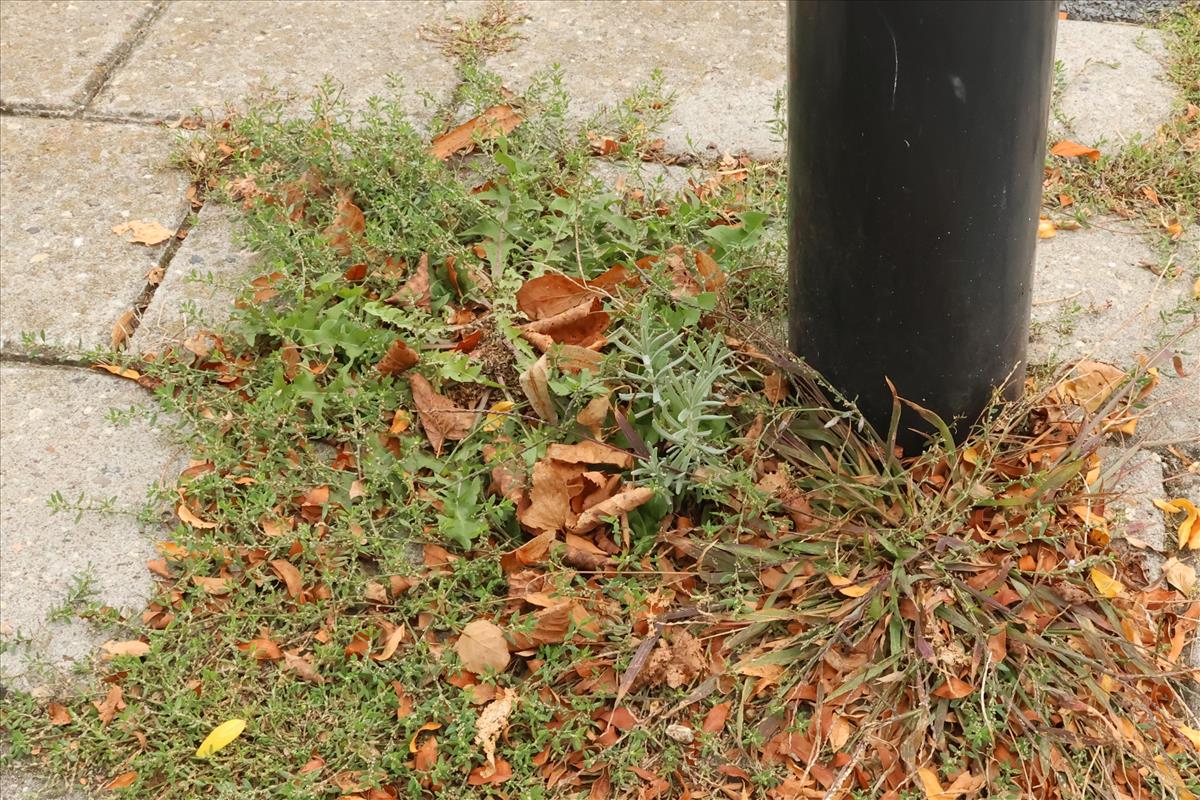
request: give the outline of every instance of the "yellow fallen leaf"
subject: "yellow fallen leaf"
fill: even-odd
[[[228,745],[242,733],[246,726],[246,721],[242,719],[231,719],[216,727],[203,741],[195,753],[196,758],[206,758]]]
[[[928,768],[919,768],[917,773],[925,793],[926,800],[949,800],[949,795],[942,787],[935,771]]]
[[[1153,504],[1162,511],[1173,514],[1182,510],[1183,509],[1173,504],[1172,502],[1160,499],[1154,499]]]
[[[1111,599],[1116,597],[1122,593],[1124,589],[1123,584],[1119,581],[1097,568],[1093,568],[1090,573],[1090,577],[1097,590],[1103,597]]]
[[[1178,511],[1186,511],[1186,517],[1179,525],[1177,529],[1177,546],[1181,549],[1185,548],[1194,550],[1200,548],[1200,513],[1191,501],[1183,498],[1178,498],[1171,501],[1170,505]]]
[[[1189,727],[1180,725],[1177,730],[1185,737],[1198,749],[1200,749],[1200,731]]]
[[[495,403],[490,407],[484,423],[482,426],[483,431],[491,432],[495,431],[502,425],[505,420],[505,415],[515,407],[514,401],[505,400]]]
[[[1038,239],[1045,239],[1055,237],[1057,231],[1054,222],[1046,218],[1040,218],[1038,225]]]

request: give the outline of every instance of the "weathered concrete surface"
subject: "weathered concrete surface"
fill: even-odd
[[[166,244],[150,247],[129,243],[111,229],[128,220],[154,220],[173,231],[186,214],[186,176],[167,167],[171,137],[164,131],[143,127],[7,116],[0,121],[3,144],[0,171],[0,231],[4,240],[0,259],[0,293],[3,297],[3,315],[0,319],[0,345],[5,351],[20,347],[21,333],[44,331],[48,342],[68,347],[108,346],[113,324],[124,310],[130,308],[145,286],[145,274],[156,265]]]
[[[47,2],[43,0],[6,0],[0,6],[0,99],[3,103],[66,106],[77,104],[83,97],[90,81],[98,77],[96,70],[119,49],[125,37],[153,4],[142,0],[80,0]]]
[[[84,800],[85,795],[75,791],[62,789],[43,778],[14,766],[0,772],[0,798],[7,800]]]
[[[606,186],[615,191],[620,185],[626,191],[637,189],[646,192],[648,202],[658,198],[668,199],[687,189],[689,178],[699,175],[686,168],[654,163],[615,161],[596,159],[591,162],[589,171]],[[695,179],[701,182],[705,177],[701,175]]]
[[[690,150],[689,135],[697,150],[744,151],[761,158],[782,156],[782,144],[773,141],[769,129],[776,93],[784,88],[786,77],[786,4],[775,0],[756,0],[731,4],[686,1],[664,2],[642,0],[596,3],[545,0],[525,6],[530,19],[518,29],[525,39],[516,50],[492,57],[487,64],[516,92],[524,89],[534,74],[560,63],[575,115],[584,119],[604,105],[614,105],[649,80],[655,67],[662,70],[666,89],[677,93],[676,106],[662,134],[671,152]]]
[[[64,624],[47,622],[47,613],[62,603],[73,580],[90,569],[99,603],[136,614],[144,606],[151,584],[145,561],[153,556],[152,540],[142,533],[135,515],[146,506],[149,486],[173,480],[180,462],[166,435],[141,417],[119,426],[105,419],[110,409],[151,408],[148,394],[133,383],[84,370],[18,365],[0,366],[0,438],[3,442],[0,476],[4,489],[0,510],[0,612],[6,649],[0,657],[0,678],[5,686],[28,690],[56,679],[56,673],[86,658],[105,637],[78,620]],[[76,523],[74,512],[51,513],[46,500],[57,490],[69,503],[81,499],[85,505],[113,498],[116,514],[86,514]]]
[[[1193,298],[1191,273],[1169,277],[1157,275],[1150,267],[1159,267],[1161,260],[1146,241],[1144,229],[1127,225],[1116,219],[1101,219],[1098,227],[1077,231],[1060,231],[1055,238],[1039,241],[1034,285],[1033,332],[1030,355],[1034,363],[1056,363],[1091,358],[1129,369],[1164,346],[1180,356],[1185,376],[1178,376],[1169,359],[1160,366],[1161,383],[1153,393],[1137,434],[1148,442],[1161,443],[1195,439],[1200,433],[1200,330],[1194,326],[1200,318],[1200,303]]]
[[[344,0],[291,2],[189,2],[173,2],[131,57],[97,98],[96,108],[112,112],[150,113],[167,117],[199,108],[219,113],[227,104],[236,103],[265,88],[276,88],[282,92],[306,94],[328,74],[345,86],[344,98],[360,106],[369,96],[383,94],[388,88],[387,72],[397,75],[403,82],[402,99],[415,112],[421,109],[420,91],[445,99],[456,82],[453,64],[442,56],[437,45],[419,38],[421,26],[445,19],[449,7],[469,15],[472,5],[415,0],[363,3]]]
[[[164,280],[158,287],[130,343],[130,350],[138,352],[156,352],[227,319],[241,284],[250,278],[248,272],[254,262],[252,253],[234,244],[234,210],[211,202],[201,210],[198,220],[172,259]]]
[[[1091,146],[1105,142],[1113,149],[1135,135],[1149,137],[1169,116],[1177,90],[1163,72],[1165,49],[1161,33],[1155,30],[1122,24],[1065,20],[1059,22],[1055,58],[1063,62],[1066,85],[1059,102],[1059,108],[1070,124],[1067,128],[1051,114],[1051,139],[1069,138]]]

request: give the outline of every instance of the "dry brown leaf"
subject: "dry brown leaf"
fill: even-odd
[[[479,115],[464,123],[434,138],[430,147],[430,153],[433,157],[444,160],[455,154],[469,152],[475,148],[476,138],[484,141],[497,138],[510,132],[521,123],[522,117],[509,105],[497,105],[489,108]]]
[[[216,596],[221,596],[229,593],[233,589],[228,578],[224,577],[192,576],[193,583],[207,593]]]
[[[496,742],[506,727],[517,700],[517,692],[507,688],[501,688],[497,696],[480,714],[476,721],[476,733],[473,742],[482,748],[488,764],[494,767],[496,763],[495,754]]]
[[[440,456],[445,440],[462,440],[471,432],[476,416],[475,412],[462,409],[449,399],[435,392],[427,380],[418,373],[409,377],[414,402],[425,433],[436,454]]]
[[[127,771],[116,776],[106,783],[103,788],[110,791],[120,789],[127,788],[135,782],[138,776],[137,771]]]
[[[555,460],[570,464],[609,464],[624,469],[631,467],[633,463],[633,456],[628,452],[612,446],[598,442],[585,441],[574,444],[551,444],[547,450],[546,458]]]
[[[571,527],[576,518],[570,506],[573,484],[577,486],[583,471],[583,467],[545,458],[535,463],[532,473],[528,507],[519,512],[519,520],[529,529],[540,532],[551,532]]]
[[[593,398],[576,417],[576,422],[589,430],[593,438],[599,440],[603,439],[603,427],[608,417],[610,407],[608,394]]]
[[[397,625],[387,632],[383,647],[379,653],[371,654],[370,659],[377,661],[386,661],[392,657],[405,637],[407,629],[404,625]]]
[[[532,408],[541,419],[552,425],[557,425],[559,420],[556,408],[550,393],[547,355],[543,355],[519,375],[519,383]]]
[[[325,683],[325,679],[317,672],[309,659],[301,655],[298,651],[286,651],[283,658],[283,666],[285,670],[295,673],[302,680],[319,685]]]
[[[528,541],[516,549],[501,556],[501,565],[506,574],[510,574],[531,565],[544,563],[557,537],[554,533],[543,533]]]
[[[125,655],[136,657],[141,657],[150,652],[150,645],[146,642],[139,640],[131,640],[127,641],[107,641],[100,646],[104,653],[104,658],[108,659],[116,656]]]
[[[1126,373],[1113,365],[1097,361],[1085,360],[1077,364],[1070,378],[1064,380],[1056,387],[1060,397],[1074,401],[1090,412],[1096,412],[1126,378]]]
[[[121,367],[117,365],[100,362],[92,364],[93,368],[108,372],[113,375],[130,380],[137,381],[142,377],[141,373],[134,369]]]
[[[123,691],[121,687],[114,684],[109,689],[103,701],[92,701],[97,710],[102,725],[108,725],[118,712],[126,707],[123,697]]]
[[[626,489],[614,496],[599,503],[584,511],[579,517],[577,522],[571,529],[578,533],[586,532],[599,525],[608,517],[617,517],[639,507],[654,497],[654,491],[643,486]]]
[[[422,254],[418,262],[417,268],[407,282],[395,293],[386,299],[385,302],[392,304],[418,307],[429,311],[431,307],[431,287],[428,258],[427,254]]]
[[[503,671],[508,665],[510,660],[508,645],[503,632],[498,626],[488,620],[478,619],[467,625],[453,647],[465,669],[473,673],[480,674],[490,670],[497,672]]]
[[[191,527],[198,529],[213,529],[218,527],[218,523],[206,521],[200,518],[184,503],[180,503],[176,510],[179,517],[182,521]]]
[[[307,762],[298,770],[298,774],[303,775],[318,771],[326,765],[326,761],[314,751],[308,762]]]
[[[374,581],[368,581],[364,588],[364,599],[368,602],[378,604],[387,604],[389,600],[386,587],[379,583]]]
[[[112,232],[124,236],[128,242],[150,246],[158,245],[170,239],[175,234],[154,220],[131,220],[113,227]]]
[[[528,650],[542,645],[563,643],[578,612],[585,619],[587,611],[569,601],[561,601],[549,607],[539,609],[534,615],[534,625],[528,633],[513,632],[509,650],[516,651]],[[535,598],[531,594],[524,599],[531,602]]]
[[[1098,149],[1082,145],[1069,140],[1061,140],[1054,145],[1050,151],[1052,155],[1063,157],[1085,157],[1093,161],[1100,159],[1100,153]]]
[[[1172,557],[1165,562],[1162,567],[1163,574],[1169,584],[1188,596],[1192,595],[1197,583],[1197,576],[1194,566],[1181,562],[1176,558]]]
[[[974,691],[971,685],[954,676],[949,676],[946,682],[933,691],[931,694],[938,697],[949,699],[960,699],[969,695]]]
[[[365,229],[365,218],[362,211],[353,202],[349,193],[339,189],[337,196],[337,204],[334,220],[324,233],[331,249],[344,255],[350,254],[352,247],[352,239],[361,235]]]
[[[237,644],[239,650],[250,653],[257,660],[264,660],[277,661],[284,657],[283,653],[277,644],[271,640],[267,634],[263,633],[259,638]]]
[[[517,308],[531,320],[536,321],[554,317],[591,301],[596,295],[595,290],[578,279],[568,277],[556,272],[547,272],[541,276],[526,281],[516,293]]]
[[[112,328],[110,338],[110,347],[115,350],[123,349],[129,338],[132,335],[137,317],[135,310],[130,309],[123,312],[117,319]]]
[[[303,585],[301,574],[295,566],[285,559],[276,559],[269,562],[272,569],[285,584],[288,595],[294,599],[299,597],[302,591]]]
[[[715,705],[708,711],[703,722],[701,730],[705,733],[720,733],[724,727],[732,708],[731,702],[727,701]]]
[[[68,724],[72,721],[72,717],[68,709],[64,706],[54,702],[48,704],[47,710],[51,724],[55,726],[60,726]]]
[[[788,383],[782,372],[778,370],[774,370],[765,377],[764,382],[764,389],[766,397],[772,405],[777,405],[785,400],[788,394]]]
[[[398,375],[416,365],[419,361],[419,355],[413,350],[401,339],[396,339],[376,367],[381,374],[391,376]]]

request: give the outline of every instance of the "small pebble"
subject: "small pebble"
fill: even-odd
[[[694,730],[687,726],[673,723],[667,726],[666,731],[666,735],[673,740],[685,744],[689,744],[693,742],[694,738]]]

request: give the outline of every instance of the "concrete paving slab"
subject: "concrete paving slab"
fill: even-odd
[[[210,203],[201,210],[198,220],[171,261],[164,279],[157,289],[130,343],[130,350],[136,352],[157,352],[182,341],[200,330],[209,329],[227,319],[238,292],[254,262],[253,254],[235,242],[234,217],[238,212],[227,206]]]
[[[560,63],[576,117],[587,118],[602,106],[615,104],[648,81],[654,68],[661,68],[667,89],[677,92],[676,108],[662,134],[671,152],[705,151],[711,143],[715,151],[746,152],[757,158],[781,157],[783,144],[773,141],[769,127],[776,93],[784,88],[786,77],[786,3],[775,0],[757,0],[728,4],[711,2],[627,0],[593,3],[545,0],[525,6],[529,18],[519,29],[525,40],[516,50],[495,56],[487,62],[513,90],[522,91],[534,74]]]
[[[119,51],[124,39],[154,4],[143,0],[74,0],[70,2],[37,0],[6,0],[0,7],[0,95],[0,103],[48,106],[71,106],[79,103],[93,80],[99,77],[96,70]]]
[[[33,773],[13,766],[0,772],[0,796],[6,800],[85,800],[85,795],[77,791],[66,789]]]
[[[452,64],[440,52],[437,45],[419,38],[421,26],[445,19],[448,4],[431,0],[412,0],[363,3],[344,0],[227,2],[218,3],[189,1],[172,3],[143,42],[97,98],[96,108],[104,111],[172,116],[199,108],[219,113],[228,104],[236,104],[266,87],[289,93],[307,94],[328,74],[344,85],[344,97],[356,106],[388,89],[388,72],[402,79],[404,103],[416,113],[421,107],[419,92],[426,91],[444,100],[457,82]]]
[[[152,400],[138,385],[87,370],[25,365],[0,366],[0,437],[3,441],[0,476],[4,489],[0,510],[0,616],[3,620],[0,678],[5,686],[28,690],[56,679],[56,673],[87,659],[98,644],[109,637],[80,621],[50,622],[46,615],[65,600],[72,583],[89,574],[96,602],[137,615],[147,599],[152,584],[145,560],[154,557],[152,542],[163,534],[144,533],[136,515],[146,507],[151,486],[173,482],[181,463],[181,454],[172,447],[168,435],[141,415],[119,425],[107,419],[110,409],[153,409]],[[56,491],[68,501],[89,505],[111,499],[115,513],[52,513],[47,500]]]
[[[1059,22],[1055,58],[1062,62],[1066,84],[1058,106],[1069,123],[1067,128],[1051,114],[1051,141],[1066,137],[1090,146],[1106,142],[1114,148],[1135,135],[1147,138],[1169,117],[1177,90],[1166,76],[1163,67],[1166,51],[1161,33],[1156,30],[1117,23],[1064,20]]]
[[[70,348],[107,346],[115,320],[140,296],[147,272],[156,265],[166,244],[151,247],[131,244],[111,229],[129,220],[154,220],[173,231],[187,212],[185,174],[167,167],[171,135],[163,130],[125,125],[7,116],[0,120],[2,163],[0,167],[0,229],[4,245],[0,257],[0,293],[3,297],[3,315],[0,319],[0,345],[6,352],[21,348],[21,332],[44,332],[47,342]]]
[[[589,171],[607,187],[615,190],[620,183],[627,190],[637,189],[646,193],[649,200],[660,198],[665,200],[674,197],[687,188],[689,178],[695,177],[698,182],[705,178],[701,174],[683,167],[646,162],[630,162],[596,159],[591,162]]]
[[[1183,274],[1172,279],[1155,274],[1150,267],[1160,263],[1141,229],[1114,219],[1100,219],[1092,229],[1059,232],[1056,237],[1038,242],[1034,287],[1033,328],[1030,356],[1033,363],[1062,363],[1087,358],[1108,362],[1127,370],[1138,365],[1138,356],[1148,356],[1167,344],[1180,356],[1184,375],[1178,375],[1169,361],[1160,366],[1161,381],[1138,428],[1138,436],[1153,444],[1195,440],[1200,433],[1200,330],[1193,327],[1200,318],[1200,303],[1192,297],[1192,276]]]

